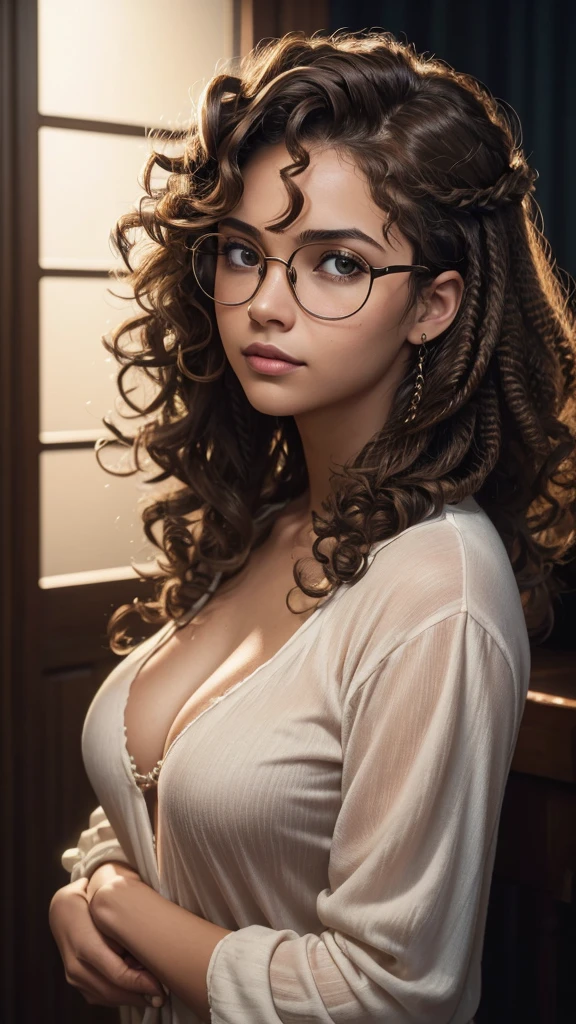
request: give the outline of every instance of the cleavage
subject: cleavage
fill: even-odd
[[[286,578],[276,579],[258,592],[258,600],[245,587],[231,588],[214,596],[207,607],[186,626],[174,632],[145,659],[131,684],[125,709],[126,745],[140,773],[146,774],[163,758],[179,735],[213,702],[276,655],[317,607],[318,602],[303,596],[307,610],[296,616],[286,607],[285,598],[290,585]]]

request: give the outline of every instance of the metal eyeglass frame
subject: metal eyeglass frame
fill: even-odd
[[[356,257],[370,269],[370,282],[365,299],[352,313],[331,317],[315,313],[307,308],[300,300],[296,292],[294,277],[295,272],[292,267],[292,262],[297,253],[303,248],[313,245],[318,245],[318,242],[308,242],[296,248],[287,260],[277,257],[264,255],[256,243],[252,243],[260,253],[264,262],[264,270],[254,291],[249,297],[239,302],[230,303],[217,300],[204,289],[196,273],[194,262],[194,256],[199,245],[207,238],[216,236],[225,237],[219,232],[209,232],[199,238],[190,249],[192,253],[192,269],[198,285],[205,295],[219,304],[230,306],[241,305],[251,301],[257,293],[266,277],[267,265],[268,261],[276,261],[285,265],[287,278],[292,292],[297,303],[304,311],[317,318],[328,320],[335,320],[346,319],[360,311],[366,303],[371,293],[374,280],[388,274],[416,270],[423,270],[431,272],[430,268],[420,265],[394,265],[386,267],[373,267],[362,256],[351,249],[345,249],[349,254]]]

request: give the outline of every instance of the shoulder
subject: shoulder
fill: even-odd
[[[529,644],[522,605],[514,573],[502,540],[488,516],[472,498],[458,506],[446,506],[439,515],[416,524],[399,534],[375,545],[369,557],[369,568],[362,579],[348,587],[349,594],[340,606],[340,626],[347,633],[348,660],[348,679],[362,677],[376,664],[397,648],[436,624],[460,613],[473,620],[493,639],[514,672],[525,672]]]

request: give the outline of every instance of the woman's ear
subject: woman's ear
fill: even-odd
[[[416,318],[407,335],[407,341],[418,346],[421,342],[421,334],[425,332],[429,341],[445,331],[451,324],[455,318],[460,306],[464,290],[464,282],[462,276],[456,271],[445,271],[438,275],[425,289],[417,305]]]

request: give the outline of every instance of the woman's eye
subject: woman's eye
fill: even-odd
[[[366,273],[365,268],[349,255],[341,254],[326,254],[322,259],[319,265],[325,273],[337,277],[347,277],[356,276],[360,273]]]
[[[237,244],[228,244],[225,249],[228,261],[231,265],[242,268],[252,268],[258,265],[260,261],[258,253],[245,246]]]

